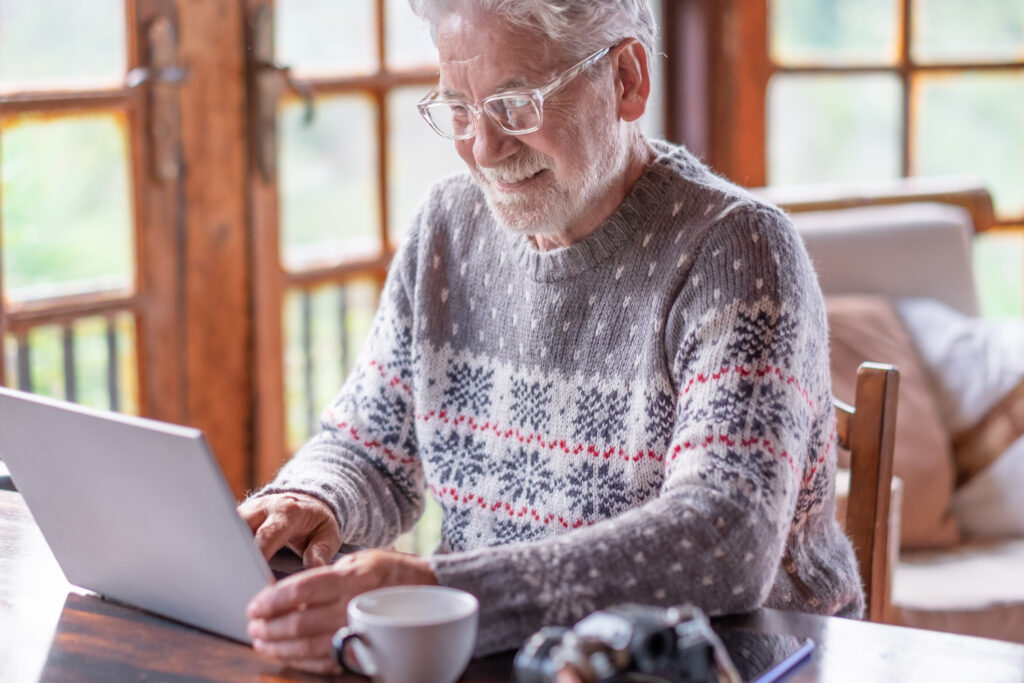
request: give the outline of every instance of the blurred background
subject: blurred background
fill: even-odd
[[[462,167],[450,144],[430,133],[413,105],[436,82],[436,56],[428,36],[402,0],[0,0],[0,325],[3,384],[86,404],[200,426],[206,431],[238,496],[266,479],[317,427],[317,415],[341,385],[367,331],[388,262],[429,183]],[[975,239],[975,264],[985,316],[1021,316],[1024,298],[1024,0],[663,0],[654,3],[663,28],[661,52],[654,57],[656,92],[644,125],[649,135],[684,142],[720,172],[747,186],[882,184],[905,177],[971,176],[992,193],[997,225]],[[430,515],[422,537],[436,536],[436,515]]]

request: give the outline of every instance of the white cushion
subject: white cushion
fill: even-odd
[[[1024,536],[1024,496],[1020,495],[1024,487],[1024,435],[1018,439],[990,465],[981,471],[954,492],[952,500],[952,508],[962,531],[966,536],[979,537]],[[1024,565],[1020,572],[1024,578]]]
[[[957,434],[976,424],[1003,397],[1024,379],[1024,319],[990,320],[965,315],[934,299],[910,298],[897,301],[897,308],[918,350],[920,358],[932,377],[937,401],[952,434]]]
[[[937,402],[951,433],[956,434],[974,426],[1008,393],[1024,380],[1024,320],[989,320],[966,316],[937,301],[925,299],[902,299],[897,302],[897,308],[931,377]],[[952,506],[962,531],[968,536],[993,537],[1004,535],[1024,536],[1024,498],[1019,493],[1024,487],[1024,439],[1019,439],[997,459],[954,492]]]

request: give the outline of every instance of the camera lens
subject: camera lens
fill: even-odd
[[[538,632],[531,636],[515,656],[513,667],[517,683],[548,683],[554,681],[557,674],[552,657],[552,651],[562,644],[562,638],[569,630],[561,627],[544,627]]]
[[[647,657],[652,660],[659,659],[668,653],[671,649],[671,643],[667,633],[663,631],[652,634],[646,643],[646,647]]]

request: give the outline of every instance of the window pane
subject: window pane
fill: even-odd
[[[107,328],[107,319],[102,317],[94,317],[77,321],[73,327],[75,343],[75,364],[77,399],[81,404],[105,410],[110,407],[110,399],[108,387],[109,367],[110,360],[108,351]]]
[[[914,108],[912,170],[915,175],[970,174],[981,176],[993,194],[997,212],[1002,218],[1024,215],[1024,70],[1016,72],[980,72],[953,74],[921,75],[914,79]]]
[[[327,286],[312,291],[293,289],[286,292],[283,319],[285,340],[284,361],[286,428],[286,437],[289,450],[295,450],[310,436],[319,430],[319,415],[340,389],[352,366],[371,325],[377,302],[377,285],[372,281],[361,281],[342,286]]]
[[[139,414],[139,399],[137,345],[135,318],[133,314],[126,312],[117,315],[114,319],[114,327],[117,338],[117,375],[119,391],[118,408],[122,413]]]
[[[377,68],[374,0],[275,0],[275,54],[278,61],[292,67],[295,72],[305,74],[344,74],[373,72]]]
[[[389,69],[396,70],[412,67],[437,66],[437,52],[430,37],[427,25],[414,15],[407,0],[387,0],[386,10],[387,33],[387,64]]]
[[[296,270],[317,265],[325,265],[360,256],[376,254],[380,248],[380,221],[376,115],[373,103],[369,98],[347,96],[317,98],[315,119],[309,127],[304,124],[302,104],[292,99],[282,106],[279,117],[281,242],[282,257],[286,268]]]
[[[29,374],[32,392],[59,399],[65,398],[64,383],[62,332],[60,327],[50,325],[32,329],[28,334],[29,362]],[[29,390],[29,387],[19,386],[19,389]]]
[[[47,325],[31,329],[26,336],[28,359],[28,384],[18,381],[18,344],[14,335],[7,335],[5,341],[6,384],[24,390],[105,410],[110,409],[138,415],[138,390],[134,317],[129,313],[120,313],[109,319],[103,315],[75,320],[66,331],[61,325]],[[70,368],[74,377],[68,377],[64,371]],[[115,354],[111,369],[111,352]],[[65,340],[65,332],[69,333],[70,339]],[[116,389],[112,396],[111,385]]]
[[[138,414],[137,368],[136,364],[134,318],[130,313],[121,313],[110,319],[103,317],[92,317],[76,321],[73,326],[76,402],[100,409],[115,409],[123,413]],[[109,335],[112,331],[116,348],[112,349]],[[113,397],[110,390],[112,381],[115,389]],[[115,355],[111,359],[111,350]]]
[[[440,137],[432,131],[420,116],[415,106],[429,88],[424,85],[393,90],[388,96],[389,136],[388,182],[389,186],[389,233],[391,241],[396,245],[401,242],[413,217],[431,184],[448,174],[465,170],[465,165],[455,151],[453,142]]]
[[[95,87],[115,85],[123,81],[126,70],[125,8],[122,0],[0,0],[0,91]]]
[[[768,93],[768,179],[774,185],[887,179],[900,177],[901,84],[896,76],[886,74],[870,75],[780,75],[771,78]]]
[[[769,40],[771,57],[776,63],[790,65],[813,64],[893,64],[898,58],[900,27],[900,3],[896,0],[772,0],[769,4]]]
[[[2,228],[4,290],[9,301],[21,301],[64,294],[132,288],[134,277],[134,244],[127,132],[124,114],[114,112],[73,116],[25,116],[4,121],[0,141],[0,205]]]
[[[978,286],[982,313],[985,317],[1024,317],[1024,229],[1011,232],[989,232],[976,236],[974,240],[974,262],[976,282]]]
[[[4,366],[4,376],[2,379],[4,386],[16,388],[18,384],[17,381],[17,343],[15,339],[12,335],[6,335],[3,340]]]
[[[984,0],[980,2],[966,2],[962,0],[913,0],[913,21],[912,54],[915,60],[923,62],[954,61],[1012,61],[1024,58],[1024,3],[1019,0]]]

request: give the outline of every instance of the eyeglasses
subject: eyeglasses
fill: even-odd
[[[417,108],[424,119],[436,133],[448,139],[463,140],[474,137],[476,133],[475,121],[484,113],[505,132],[514,135],[528,134],[537,130],[542,126],[544,100],[576,78],[608,53],[611,48],[606,46],[561,73],[548,83],[538,88],[504,92],[486,97],[478,104],[457,100],[442,99],[438,85],[417,104]]]

